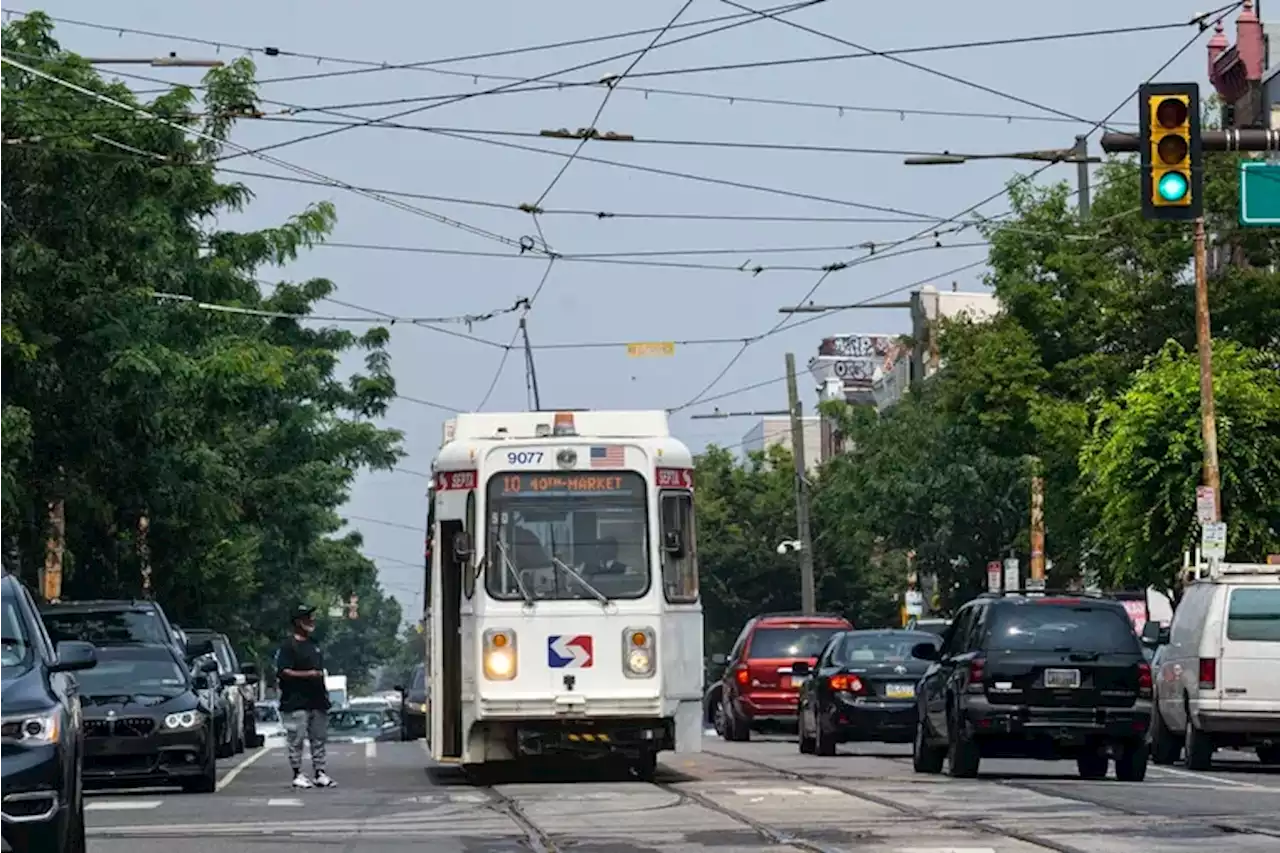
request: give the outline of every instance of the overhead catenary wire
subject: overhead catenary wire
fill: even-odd
[[[356,316],[344,316],[268,310],[205,302],[187,295],[155,291],[152,295],[158,301],[175,302],[205,311],[273,319],[280,319],[351,323],[377,323],[438,324],[453,323],[469,325],[519,311],[526,301],[520,298],[512,307],[492,310],[481,314],[434,317],[421,317],[388,315],[376,318]]]
[[[786,324],[784,316],[784,321],[776,324],[766,333],[756,340],[744,345],[700,392],[683,404],[669,411],[679,411],[701,402],[703,396],[717,384],[737,362],[751,345],[768,336],[813,321],[815,317]],[[1235,0],[1195,19],[1200,29],[1151,75],[1147,78],[1148,82],[1161,73],[1191,47],[1211,25],[1224,18],[1245,0]],[[1056,163],[1049,162],[1038,168],[1022,175],[1007,183],[1004,188],[967,207],[948,219],[936,224],[941,225],[953,222],[992,201],[1005,195],[1013,189],[1032,181]],[[1084,135],[1086,139],[1104,125],[1137,94],[1136,87],[1102,119],[1094,123]],[[796,304],[803,304],[812,298],[834,270],[823,272],[813,286]],[[927,228],[904,239],[912,240],[931,230]],[[986,261],[971,265],[965,269],[981,265]],[[940,275],[955,274],[960,269]],[[842,269],[857,263],[856,259]],[[1209,17],[1216,16],[1215,20],[1210,21]],[[817,34],[827,37],[823,32]]]

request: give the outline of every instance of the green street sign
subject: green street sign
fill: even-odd
[[[1239,164],[1239,219],[1241,226],[1270,227],[1280,227],[1280,163],[1263,161],[1244,161]]]

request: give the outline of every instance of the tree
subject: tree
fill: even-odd
[[[1099,523],[1088,539],[1105,581],[1118,585],[1174,589],[1184,553],[1192,548],[1197,529],[1195,518],[1195,490],[1200,481],[1202,454],[1198,357],[1171,341],[1154,357],[1123,394],[1103,406],[1080,462],[1087,486],[1084,497],[1099,506]],[[1252,563],[1280,548],[1280,359],[1232,342],[1219,342],[1214,351],[1214,392],[1218,416],[1223,519],[1228,525],[1228,559]]]
[[[426,664],[426,636],[423,624],[419,623],[405,628],[397,643],[395,653],[385,666],[379,680],[379,688],[389,690],[399,686],[407,689],[412,685],[414,668]]]
[[[393,597],[383,594],[374,582],[369,582],[361,586],[358,595],[358,616],[353,620],[346,614],[335,618],[323,613],[317,620],[317,639],[325,646],[326,666],[330,673],[347,675],[353,693],[373,686],[374,669],[395,660],[400,644],[398,633],[400,629],[402,614],[400,605]]]
[[[359,535],[335,536],[351,481],[360,467],[391,467],[400,456],[398,433],[374,425],[394,393],[384,328],[361,335],[292,321],[215,313],[161,295],[304,315],[335,289],[327,279],[281,284],[265,296],[258,281],[262,267],[283,265],[330,233],[337,215],[327,203],[310,208],[277,227],[243,234],[219,229],[216,216],[247,206],[252,195],[244,185],[219,183],[213,164],[238,115],[254,106],[253,63],[241,58],[207,75],[203,106],[182,86],[142,105],[123,84],[105,82],[84,60],[60,50],[48,18],[38,12],[3,28],[3,50],[47,74],[205,135],[199,138],[9,65],[3,68],[4,197],[3,304],[4,533],[30,567],[44,564],[47,506],[62,505],[66,516],[64,598],[155,594],[178,623],[215,625],[228,632],[250,657],[260,657],[278,640],[294,597],[338,598],[372,581],[375,566],[359,553]],[[366,351],[366,373],[344,380],[335,373],[341,356],[357,347]]]

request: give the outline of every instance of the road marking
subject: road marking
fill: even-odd
[[[989,847],[958,847],[951,846],[947,847],[919,847],[897,848],[896,853],[996,853],[995,848]]]
[[[730,793],[737,796],[750,797],[789,796],[808,795],[831,796],[841,795],[841,791],[810,785],[803,785],[793,788],[730,788]]]
[[[365,758],[371,760],[376,757],[376,743],[372,741],[364,743],[364,750]]]
[[[122,799],[118,800],[97,800],[85,802],[85,811],[115,811],[155,809],[162,804],[162,800],[139,800]]]
[[[282,806],[295,807],[300,807],[304,805],[303,800],[296,798],[269,798],[266,803],[268,807]]]
[[[1223,785],[1260,790],[1276,790],[1272,787],[1264,785],[1226,778],[1185,770],[1166,767],[1151,768],[1163,773],[1168,773],[1215,783],[1219,786]]]
[[[227,787],[241,772],[260,759],[266,754],[275,748],[269,744],[248,755],[241,761],[222,776],[217,783],[215,790],[220,791]]]

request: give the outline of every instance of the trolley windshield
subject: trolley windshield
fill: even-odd
[[[487,487],[486,589],[491,597],[504,600],[604,600],[640,598],[650,586],[647,528],[646,483],[638,473],[621,471],[563,472],[502,473],[490,478]]]

